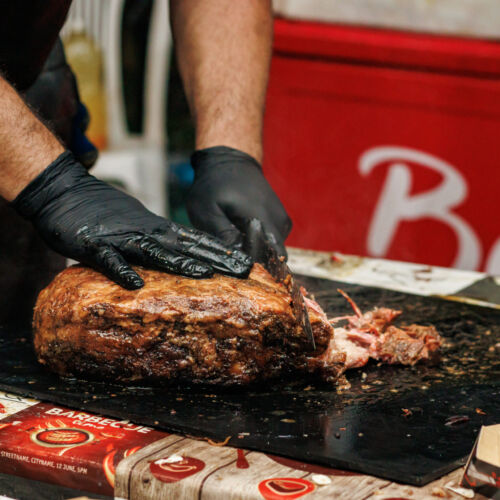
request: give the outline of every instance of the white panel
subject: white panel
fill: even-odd
[[[297,19],[315,20],[327,22],[354,24],[435,33],[494,38],[500,38],[500,2],[496,0],[275,0],[274,5],[276,13],[285,17]]]

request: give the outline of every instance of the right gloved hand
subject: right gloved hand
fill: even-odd
[[[253,261],[245,253],[225,247],[219,240],[200,231],[184,227],[156,215],[149,211],[136,199],[89,174],[83,166],[76,161],[70,152],[64,152],[23,190],[12,203],[17,211],[32,222],[46,243],[57,252],[95,268],[123,287],[130,289],[140,288],[145,284],[138,274],[130,267],[129,263],[136,264],[194,278],[210,277],[214,271],[238,277],[247,277]]]
[[[190,159],[195,172],[194,182],[188,196],[187,205],[188,213],[194,226],[218,237],[226,243],[249,252],[252,257],[257,250],[253,246],[252,239],[247,235],[252,218],[260,220],[269,243],[274,247],[279,255],[287,256],[284,242],[292,227],[292,222],[280,200],[266,179],[259,163],[251,156],[239,150],[225,146],[216,146],[196,151]]]

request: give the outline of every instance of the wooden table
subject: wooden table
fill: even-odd
[[[127,443],[127,449],[121,449],[119,443],[93,447],[96,452],[80,460],[77,447],[67,449],[65,466],[79,481],[68,484],[66,471],[55,477],[52,470],[64,467],[56,463],[29,465],[30,458],[6,444],[3,432],[17,432],[37,414],[37,428],[30,427],[25,430],[32,436],[45,426],[68,429],[76,417],[57,406],[0,392],[0,472],[4,462],[9,461],[13,469],[0,475],[0,494],[12,498],[111,498],[112,491],[116,499],[191,499],[216,500],[257,499],[334,498],[354,500],[465,498],[448,488],[457,487],[464,470],[459,469],[421,488],[399,484],[370,476],[312,465],[178,435],[148,429],[150,442],[143,444],[137,437],[137,447]],[[425,295],[432,294],[500,309],[500,281],[480,273],[459,271],[418,265],[290,249],[290,264],[294,272],[361,284],[378,286]],[[96,429],[109,429],[91,416],[81,413],[91,432],[97,435]],[[30,467],[47,467],[47,475],[30,476]],[[120,427],[114,420],[107,419],[110,430]],[[133,424],[122,423],[125,427]]]

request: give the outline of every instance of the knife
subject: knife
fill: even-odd
[[[306,305],[298,284],[295,280],[291,271],[287,264],[285,256],[280,256],[263,229],[261,221],[257,219],[251,219],[248,224],[245,236],[245,243],[244,248],[256,262],[261,262],[275,280],[283,284],[288,291],[292,298],[291,305],[296,320],[307,337],[310,345],[310,350],[316,350],[314,338]]]

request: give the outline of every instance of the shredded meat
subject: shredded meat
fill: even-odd
[[[351,298],[343,290],[338,291],[348,300],[356,314],[349,316],[343,316],[331,319],[330,323],[335,324],[342,320],[347,320],[347,326],[334,328],[335,348],[346,353],[346,369],[364,366],[370,358],[390,364],[397,364],[412,365],[421,361],[436,362],[439,358],[439,351],[442,341],[434,326],[414,325],[399,327],[390,324],[392,320],[401,315],[401,311],[385,308],[376,308],[363,314]]]

